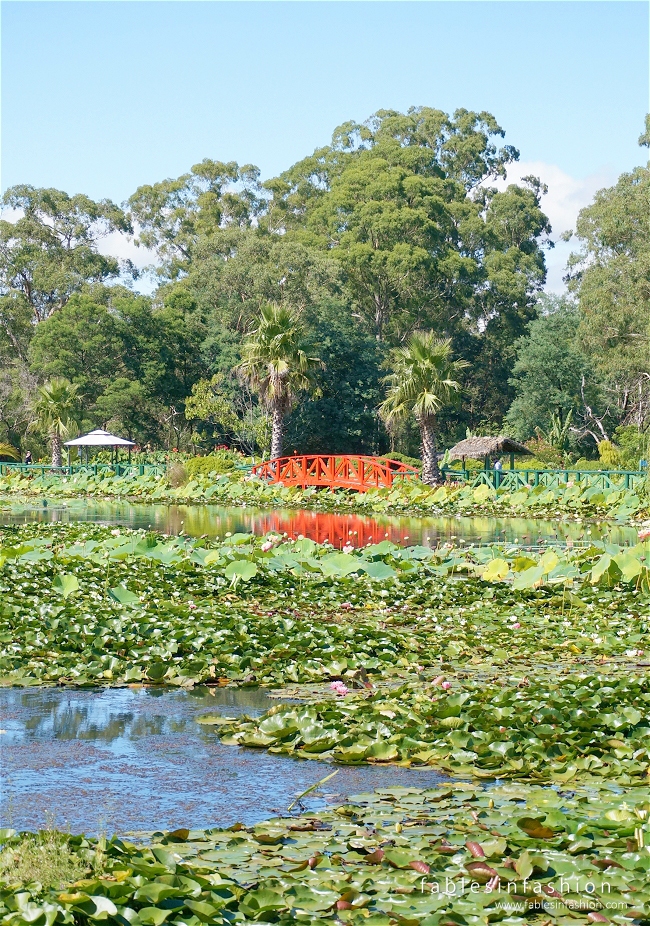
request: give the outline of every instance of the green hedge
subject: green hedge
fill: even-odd
[[[200,475],[217,474],[223,474],[232,471],[239,460],[239,455],[229,451],[220,451],[210,455],[191,458],[183,464],[187,473],[190,478]]]

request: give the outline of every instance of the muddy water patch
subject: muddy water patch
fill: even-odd
[[[0,825],[32,830],[51,823],[74,832],[130,833],[164,828],[228,826],[240,821],[248,825],[285,811],[292,799],[334,768],[315,763],[220,744],[214,731],[197,723],[196,718],[209,710],[233,716],[242,713],[256,716],[279,702],[256,689],[198,689],[191,691],[130,688],[74,691],[48,688],[0,690],[0,747]],[[308,811],[343,801],[352,793],[397,785],[434,786],[442,777],[432,770],[416,771],[391,767],[341,767],[336,777],[325,785],[323,793],[304,799]]]

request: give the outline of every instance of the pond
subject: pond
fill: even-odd
[[[636,529],[619,525],[552,521],[518,518],[454,517],[361,516],[354,514],[325,513],[304,509],[270,510],[212,505],[133,504],[126,501],[54,500],[47,503],[18,504],[10,501],[0,512],[0,524],[33,522],[57,522],[86,521],[154,530],[175,535],[182,531],[191,536],[223,537],[226,532],[252,532],[261,536],[272,531],[295,537],[301,535],[322,543],[327,540],[338,547],[349,541],[358,546],[388,538],[396,543],[435,545],[449,541],[486,542],[501,540],[531,545],[541,542],[563,542],[567,540],[596,539],[606,534],[612,543],[637,543]]]
[[[196,717],[212,711],[232,716],[242,712],[257,715],[278,702],[259,689],[200,689],[189,691],[137,687],[96,691],[61,690],[52,688],[0,690],[0,751],[0,826],[34,830],[48,823],[73,832],[121,834],[182,827],[201,828],[254,823],[285,812],[295,797],[334,770],[334,766],[220,744],[213,728],[196,723]],[[336,777],[324,784],[322,793],[304,798],[304,807],[312,811],[329,804],[344,801],[349,794],[395,785],[435,786],[442,777],[432,769],[417,771],[389,766],[340,766]]]
[[[33,830],[50,823],[73,832],[132,834],[179,827],[202,828],[254,823],[285,812],[296,796],[330,772],[333,766],[220,744],[214,729],[195,722],[204,712],[260,714],[276,702],[260,689],[198,688],[192,691],[134,686],[93,691],[46,688],[0,689],[0,825]],[[298,510],[264,510],[212,505],[190,506],[75,500],[44,505],[7,503],[0,513],[0,523],[88,521],[214,538],[239,531],[261,534],[273,531],[341,545],[350,539],[356,546],[389,538],[395,542],[434,545],[448,541],[481,542],[504,540],[530,544],[609,536],[616,543],[636,542],[636,530],[619,526],[517,519],[436,517],[369,517]],[[308,811],[344,801],[349,794],[397,785],[432,787],[442,779],[436,771],[369,766],[340,767],[336,777],[325,784],[322,791],[303,799]]]

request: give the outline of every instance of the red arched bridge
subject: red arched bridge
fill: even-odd
[[[395,480],[420,477],[416,467],[390,459],[359,455],[294,455],[278,458],[255,465],[252,469],[253,474],[270,482],[281,483],[286,486],[344,488],[366,491],[371,488],[388,487],[392,486]]]

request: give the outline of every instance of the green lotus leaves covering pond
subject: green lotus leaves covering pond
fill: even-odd
[[[542,485],[495,491],[486,485],[476,487],[451,485],[435,488],[416,482],[360,493],[342,490],[330,491],[269,484],[255,477],[240,475],[196,476],[179,488],[172,488],[164,477],[153,474],[121,476],[81,473],[71,476],[26,474],[17,472],[0,476],[0,495],[34,497],[114,497],[156,501],[236,504],[251,504],[262,507],[292,507],[373,513],[394,512],[509,515],[583,517],[605,517],[623,523],[648,517],[650,503],[647,484],[631,490],[572,484],[551,488]]]
[[[237,534],[217,542],[81,524],[9,527],[0,531],[0,685],[264,685],[283,700],[260,717],[202,715],[199,722],[223,742],[313,760],[315,782],[332,771],[321,763],[397,763],[411,767],[415,786],[357,796],[334,810],[223,830],[158,832],[145,844],[62,835],[42,842],[61,847],[67,870],[83,873],[71,883],[48,883],[63,866],[40,863],[34,837],[5,830],[0,837],[0,923],[43,926],[104,920],[119,926],[199,926],[203,923],[314,922],[464,926],[610,922],[642,924],[650,919],[650,722],[648,542],[625,548],[602,541],[574,549],[533,552],[514,546],[402,548],[386,541],[350,553],[305,541]],[[436,767],[450,775],[450,785],[426,792],[417,788],[417,767]]]
[[[646,776],[650,754],[650,683],[642,659],[648,643],[648,595],[647,543],[624,549],[601,543],[569,552],[522,553],[518,548],[400,548],[386,541],[346,554],[309,541],[283,542],[239,533],[218,544],[82,525],[29,526],[4,531],[0,555],[3,628],[0,638],[0,678],[3,684],[259,684],[278,687],[303,699],[303,705],[280,706],[258,720],[211,718],[225,741],[299,756],[349,762],[396,762],[440,767],[456,774],[566,781],[583,774],[629,782]]]
[[[435,694],[436,688],[417,682],[390,689],[307,705],[282,705],[258,719],[207,717],[204,722],[217,724],[224,743],[268,748],[272,751],[309,758],[329,758],[346,763],[394,761],[415,766],[435,765],[454,775],[568,781],[584,775],[615,778],[619,783],[647,777],[650,757],[650,678],[622,674],[546,673],[540,678],[515,677],[478,679],[457,676],[451,690]]]
[[[193,926],[249,922],[308,923],[319,921],[380,926],[419,924],[430,926],[500,923],[516,926],[534,924],[642,923],[650,917],[649,789],[631,789],[623,796],[608,789],[561,791],[515,784],[489,788],[452,785],[434,790],[391,788],[352,797],[348,804],[316,815],[271,820],[253,827],[234,826],[228,830],[158,832],[145,847],[120,839],[68,838],[66,850],[86,868],[85,876],[64,888],[34,881],[22,886],[0,881],[0,922],[45,924],[101,921],[138,926]],[[0,837],[6,848],[1,856],[20,851],[22,837],[7,830]]]

